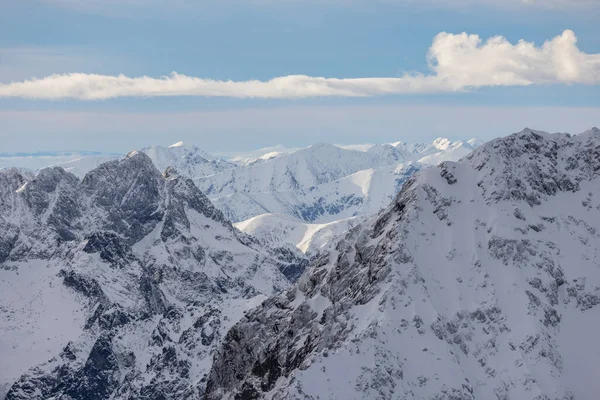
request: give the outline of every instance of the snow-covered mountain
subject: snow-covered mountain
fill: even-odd
[[[268,155],[261,159],[220,173],[195,179],[198,185],[227,217],[236,223],[265,213],[286,215],[308,223],[325,223],[360,215],[371,215],[389,203],[399,190],[402,184],[411,174],[425,166],[445,160],[456,160],[472,151],[478,144],[475,140],[452,142],[447,139],[437,139],[431,143],[415,144],[411,145],[401,142],[390,144],[361,146],[359,151],[328,144],[319,144],[287,154],[281,153],[271,159]]]
[[[253,193],[295,190],[301,188],[308,188],[334,181],[358,171],[423,159],[424,161],[435,162],[437,158],[458,160],[476,147],[476,142],[452,142],[447,139],[441,138],[429,143],[411,145],[401,142],[392,144],[374,145],[363,151],[346,149],[331,144],[319,143],[287,154],[281,153],[271,156],[274,153],[268,153],[256,159],[264,162],[252,162],[240,168],[231,169],[215,175],[202,177],[197,180],[200,186],[208,196],[225,195],[236,193]]]
[[[263,233],[272,228],[274,220],[278,219],[276,225],[288,227],[283,231],[296,233],[283,235],[284,241],[305,251],[322,247],[325,240],[347,225],[337,221],[353,221],[374,214],[387,205],[397,193],[406,179],[427,164],[412,160],[420,160],[430,163],[440,159],[456,159],[476,146],[475,142],[452,142],[447,139],[437,139],[431,143],[409,144],[401,142],[390,144],[349,146],[358,150],[327,144],[317,144],[301,150],[289,149],[278,146],[234,157],[242,166],[209,155],[194,146],[180,142],[168,147],[154,146],[144,148],[139,151],[147,154],[160,171],[173,166],[182,176],[193,178],[203,191],[208,193],[213,204],[224,213],[228,219],[239,224],[240,229],[267,238],[272,235]],[[58,165],[82,178],[87,172],[105,162],[123,158],[114,156],[88,155]],[[295,229],[290,229],[289,225],[292,221],[297,224]],[[299,231],[307,234],[299,238]],[[316,234],[315,240],[310,239],[312,234]],[[256,218],[266,213],[265,218]]]
[[[482,142],[472,139],[465,141],[460,141],[452,142],[447,139],[441,138],[435,140],[428,146],[418,152],[420,157],[417,162],[430,165],[437,165],[445,161],[456,161],[467,155],[482,144]]]
[[[468,150],[472,150],[483,143],[476,139],[452,141],[446,138],[438,138],[430,142],[414,143],[409,143],[401,141],[387,144],[353,144],[349,145],[337,144],[334,146],[346,150],[351,150],[365,152],[369,152],[375,155],[382,152],[396,154],[392,156],[396,162],[415,161],[435,153],[442,153],[446,151],[450,153],[446,161],[456,161],[461,157],[457,154],[453,154],[452,150],[461,147]],[[237,164],[245,166],[255,163],[260,163],[270,159],[293,153],[303,149],[299,148],[288,148],[281,145],[278,145],[259,149],[254,151],[237,153],[217,153],[217,155],[224,159]]]
[[[360,215],[369,215],[375,213],[391,201],[400,189],[405,180],[423,166],[417,163],[405,163],[377,168],[364,169],[341,178],[337,180],[310,187],[300,187],[295,190],[251,192],[238,192],[224,196],[215,196],[211,197],[212,202],[232,221],[239,222],[266,213],[284,214],[308,223],[327,223]]]
[[[144,148],[140,150],[149,156],[157,168],[162,171],[169,167],[173,167],[182,175],[189,178],[194,178],[211,175],[236,167],[236,164],[217,158],[201,150],[196,146],[178,142],[168,147],[158,146],[152,146]]]
[[[358,171],[380,166],[380,160],[366,152],[346,150],[330,144],[320,143],[264,162],[230,170],[214,175],[197,179],[200,188],[209,196],[221,196],[238,193],[280,192],[312,187],[337,180]]]
[[[205,399],[478,399],[596,399],[600,390],[597,372],[600,368],[600,344],[596,333],[600,327],[600,129],[579,135],[551,134],[527,130],[485,144],[457,163],[449,162],[415,173],[389,207],[370,220],[351,229],[344,238],[314,261],[294,287],[247,313],[228,333],[216,355],[207,384]]]
[[[257,149],[257,150],[242,152],[233,152],[217,153],[215,154],[223,159],[235,164],[245,166],[255,163],[259,163],[264,161],[284,155],[289,154],[301,149],[302,148],[289,148],[282,145],[276,145]]]
[[[147,155],[141,152],[133,152],[121,160],[110,161],[89,172],[82,180],[58,167],[43,169],[33,178],[13,169],[0,171],[0,350],[0,398],[6,392],[6,400],[65,399],[197,399],[204,388],[214,349],[230,326],[250,307],[286,288],[300,275],[307,263],[303,256],[287,247],[266,247],[258,240],[235,229],[198,189],[191,180],[181,176],[171,167],[161,174]]]

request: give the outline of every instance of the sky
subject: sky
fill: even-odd
[[[340,144],[426,141],[437,137],[490,139],[527,128],[578,133],[600,123],[600,0],[246,0],[20,0],[0,0],[0,153],[75,150],[121,152],[153,144],[167,145],[182,140],[214,152],[243,151],[278,144],[293,148],[323,141]]]

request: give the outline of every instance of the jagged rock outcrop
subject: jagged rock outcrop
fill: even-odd
[[[131,152],[124,160],[105,163],[88,173],[82,180],[58,167],[42,170],[36,177],[24,176],[15,170],[0,171],[0,275],[2,330],[7,335],[2,339],[3,359],[0,388],[7,400],[64,399],[196,399],[203,392],[214,349],[230,326],[251,306],[287,288],[302,272],[307,263],[301,254],[286,248],[267,248],[259,241],[237,230],[191,181],[169,168],[162,175],[144,153]]]
[[[415,174],[387,210],[349,231],[337,245],[310,265],[295,287],[252,310],[228,332],[214,359],[204,399],[493,399],[593,399],[598,388],[593,372],[600,368],[597,356],[600,346],[592,333],[598,328],[600,285],[600,133],[593,130],[577,136],[545,133],[527,130],[489,142],[457,163],[448,162]]]

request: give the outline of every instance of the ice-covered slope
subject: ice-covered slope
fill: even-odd
[[[205,399],[429,399],[562,399],[595,400],[600,389],[596,372],[600,370],[600,342],[594,334],[600,325],[600,130],[576,136],[525,131],[487,143],[458,163],[449,162],[417,173],[384,212],[349,231],[333,249],[314,262],[293,289],[260,305],[230,330],[218,352],[210,374]]]
[[[308,223],[324,223],[359,215],[371,215],[390,202],[405,179],[424,165],[431,165],[446,160],[456,161],[479,145],[475,140],[453,142],[447,139],[439,138],[430,143],[412,144],[401,142],[390,144],[359,146],[360,151],[327,144],[319,144],[287,154],[267,155],[251,163],[197,180],[198,185],[225,214],[232,221],[239,222],[265,213],[284,214]]]
[[[33,180],[16,170],[0,171],[0,348],[0,395],[7,391],[7,400],[64,399],[179,399],[198,398],[204,387],[214,348],[229,327],[251,306],[287,287],[301,273],[306,261],[288,248],[266,247],[259,241],[235,229],[190,180],[179,175],[170,167],[162,176],[146,154],[133,152],[124,159],[108,162],[89,172],[82,181],[60,168],[43,169]]]
[[[235,164],[219,159],[208,154],[193,145],[189,145],[182,142],[178,142],[168,147],[158,146],[147,147],[140,150],[148,155],[152,160],[157,168],[162,171],[169,167],[173,167],[182,175],[189,178],[194,178],[211,175],[236,167]]]
[[[358,171],[379,166],[380,162],[378,158],[366,152],[347,150],[328,144],[316,144],[307,148],[260,163],[226,171],[218,174],[198,179],[197,182],[200,188],[209,196],[221,196],[236,193],[280,192],[307,188],[334,181]]]
[[[410,144],[405,142],[397,142],[390,144],[408,160],[418,161],[418,162],[429,165],[437,165],[442,162],[447,161],[457,161],[471,152],[483,143],[476,139],[452,141],[447,138],[437,138],[431,142]]]
[[[240,222],[265,213],[283,214],[308,223],[327,223],[360,215],[372,215],[388,204],[397,193],[405,180],[422,167],[420,163],[402,163],[399,164],[367,169],[356,172],[337,180],[310,187],[299,187],[293,190],[253,192],[238,192],[224,196],[215,196],[210,199],[231,221]]]
[[[287,244],[291,244],[305,253],[309,253],[320,249],[332,242],[334,237],[346,231],[357,224],[360,218],[351,218],[343,219],[328,223],[318,224],[311,224],[280,214],[263,214],[241,222],[235,223],[234,226],[242,231],[251,235],[272,246],[282,246]]]
[[[288,148],[282,145],[277,145],[261,148],[253,151],[226,153],[216,153],[216,155],[232,163],[245,166],[255,163],[259,163],[264,161],[300,150],[300,148]]]

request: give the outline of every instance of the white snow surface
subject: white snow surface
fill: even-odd
[[[334,238],[356,225],[361,219],[357,217],[354,217],[321,224],[312,224],[304,222],[282,214],[262,214],[241,222],[235,223],[234,226],[242,231],[258,238],[265,243],[273,245],[279,245],[290,244],[296,247],[304,253],[309,253],[321,249],[329,244],[333,242]]]
[[[197,184],[222,211],[234,222],[240,222],[265,213],[288,215],[308,223],[326,223],[355,216],[371,215],[387,205],[407,178],[418,169],[447,160],[456,161],[480,145],[476,140],[454,142],[443,137],[430,142],[413,144],[401,142],[386,144],[343,146],[327,144],[316,144],[307,148],[291,152],[284,151],[268,152],[239,167],[196,179]]]
[[[2,355],[0,365],[0,396],[4,393],[1,386],[13,382],[30,367],[46,361],[60,352],[66,343],[77,338],[82,330],[85,319],[85,303],[80,301],[79,296],[62,284],[62,279],[57,276],[60,264],[39,260],[12,264],[14,269],[0,270],[0,326],[0,354]]]
[[[231,221],[240,222],[265,213],[281,214],[310,223],[328,223],[357,216],[361,216],[374,214],[387,205],[400,189],[405,180],[422,167],[419,163],[402,163],[378,168],[361,170],[333,181],[328,182],[308,188],[300,188],[292,190],[253,192],[238,192],[223,196],[211,196],[211,200]]]

